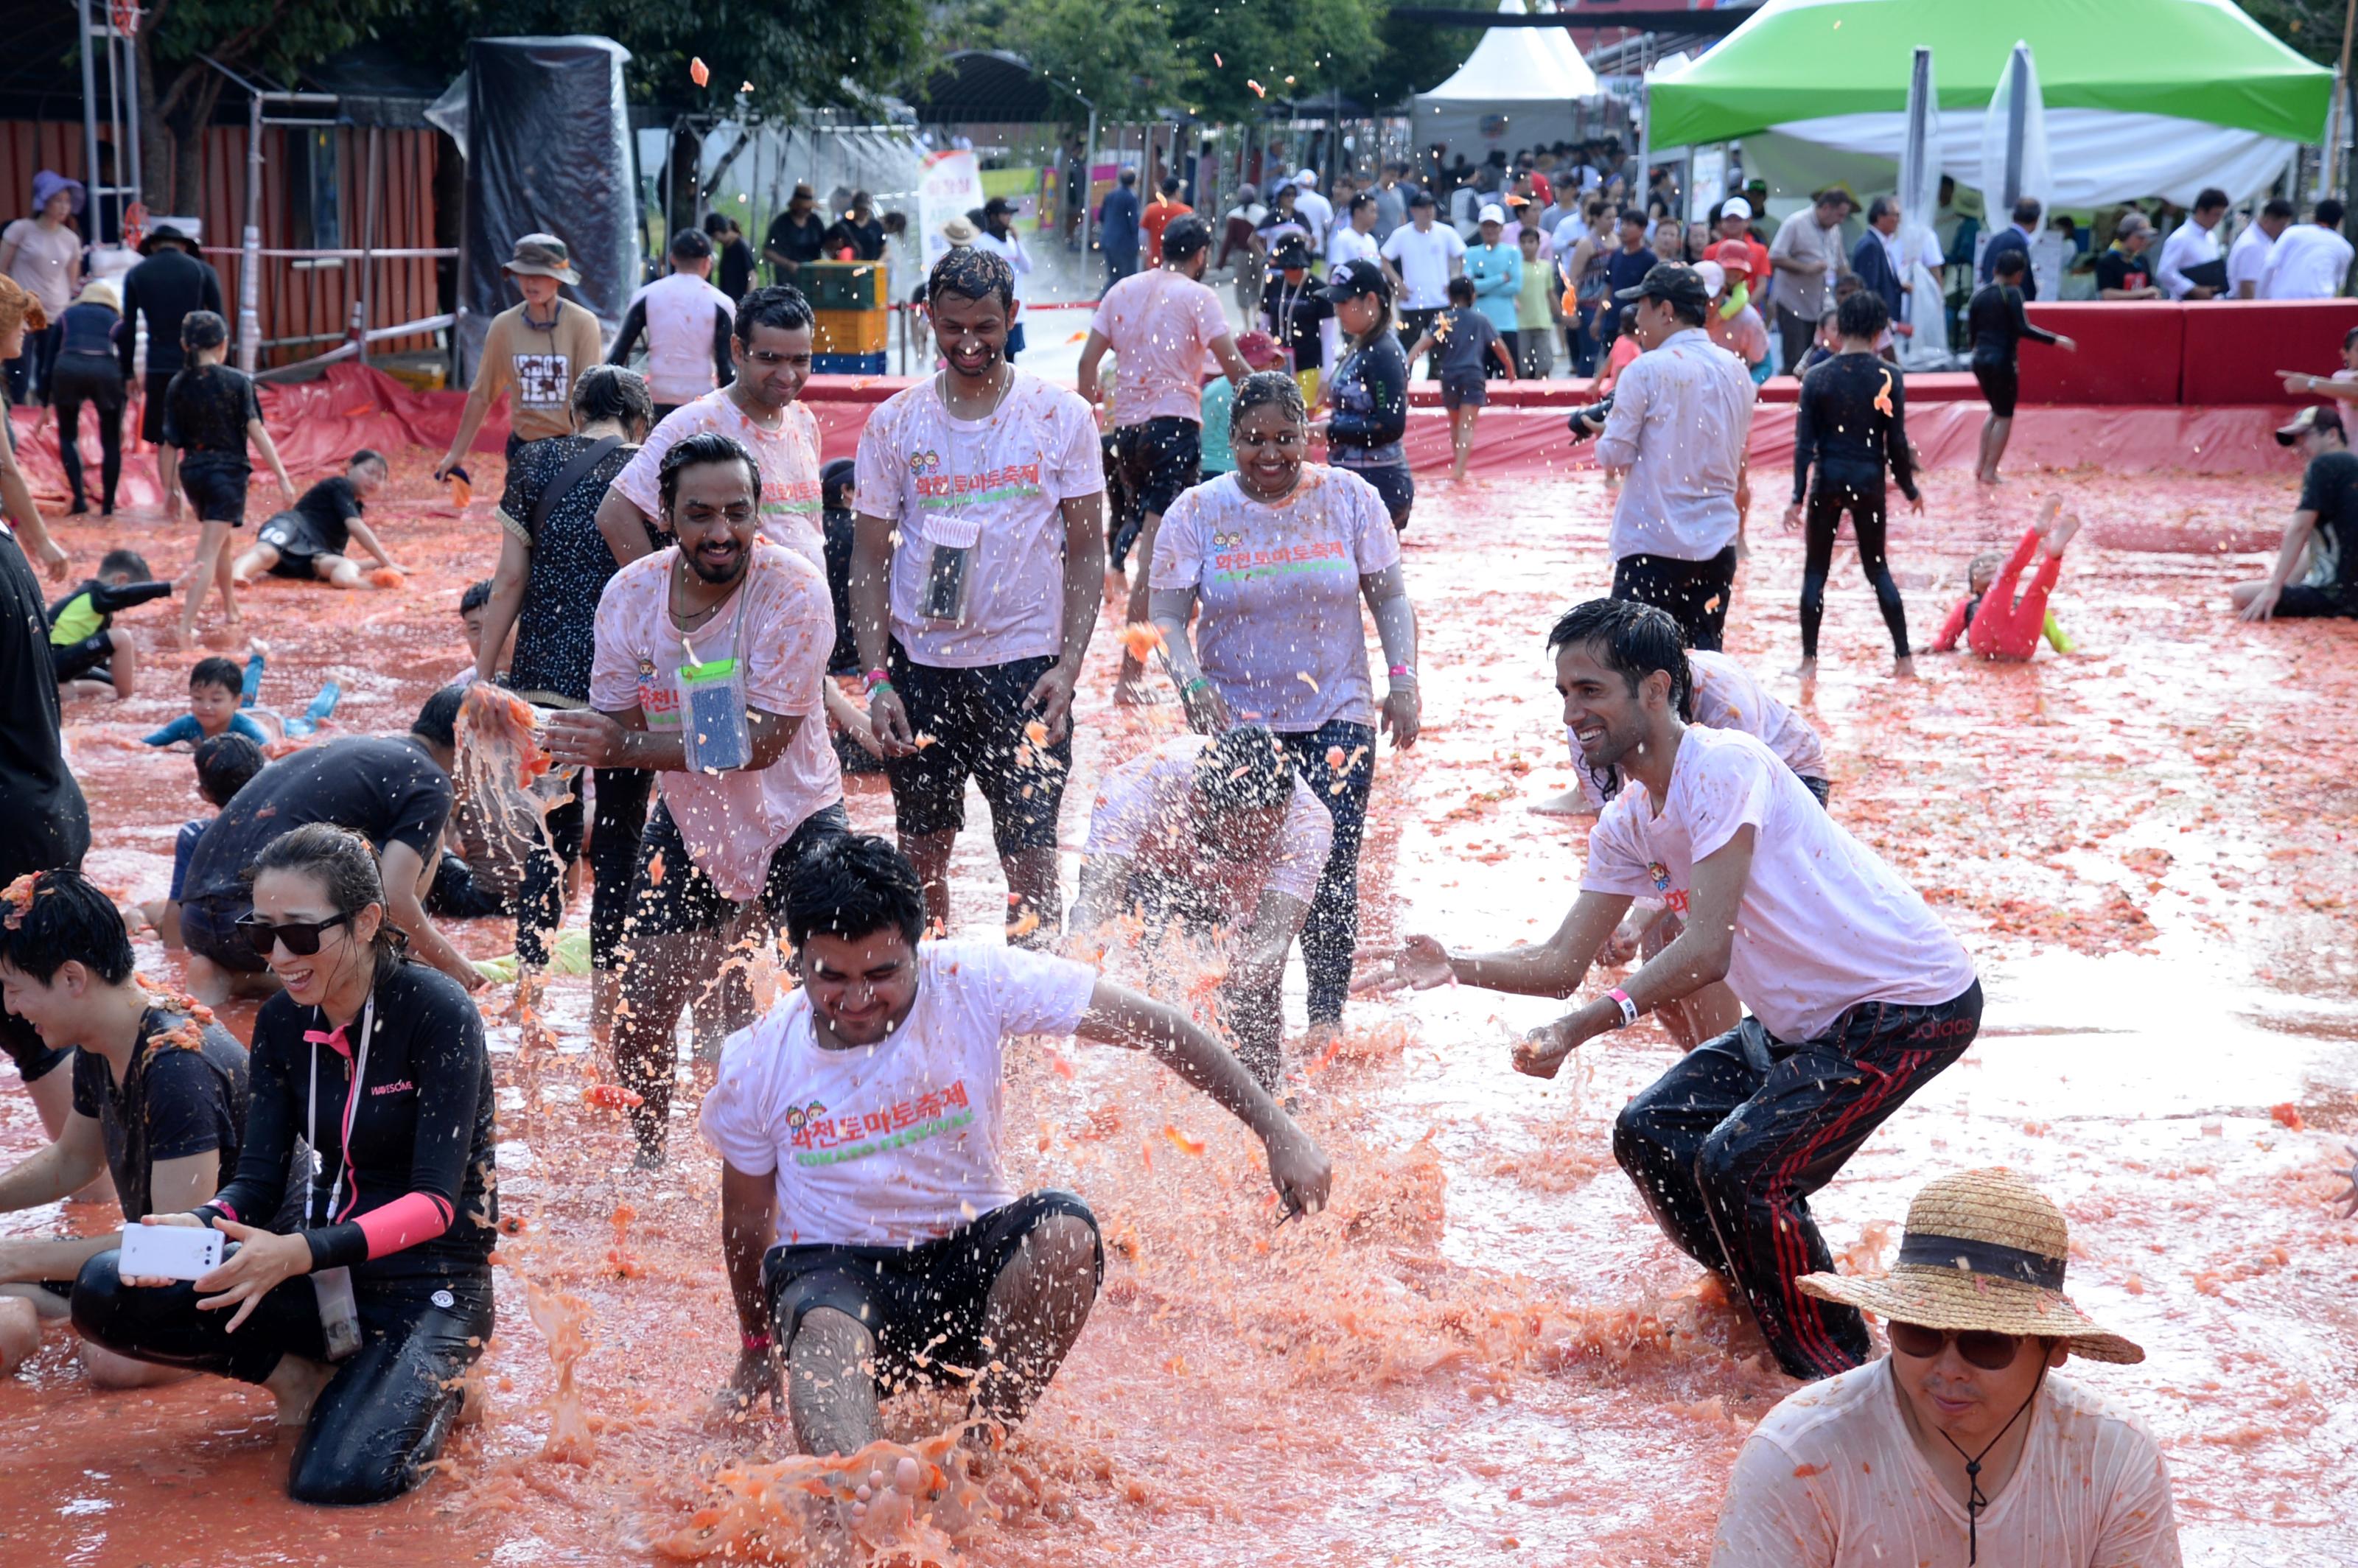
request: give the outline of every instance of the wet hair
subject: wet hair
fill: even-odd
[[[1015,305],[1015,278],[1009,264],[995,253],[972,246],[952,247],[936,263],[929,275],[926,287],[927,300],[938,300],[945,293],[978,302],[997,295],[1006,311],[1011,315]]]
[[[731,329],[737,341],[750,347],[755,329],[763,327],[786,330],[814,327],[816,318],[806,297],[796,288],[781,284],[750,290],[737,307]]]
[[[1306,426],[1309,416],[1302,389],[1293,376],[1284,371],[1272,370],[1253,373],[1237,388],[1231,405],[1228,428],[1232,438],[1247,415],[1265,406],[1277,406],[1296,425]]]
[[[1461,307],[1469,307],[1474,303],[1476,293],[1473,279],[1462,276],[1450,277],[1446,286],[1446,296],[1452,304]]]
[[[761,493],[762,479],[757,460],[743,445],[723,432],[705,430],[683,438],[665,451],[659,470],[659,488],[662,509],[667,515],[676,504],[680,472],[692,466],[741,462],[747,475],[752,494],[758,505]]]
[[[574,384],[570,403],[578,427],[609,419],[621,425],[625,430],[651,428],[654,421],[653,397],[644,376],[634,371],[608,363],[588,366]]]
[[[0,963],[46,987],[67,962],[79,962],[107,985],[122,984],[134,975],[134,956],[123,916],[112,900],[77,871],[60,869],[32,873],[28,901],[20,911],[11,908],[0,922]]]
[[[352,920],[373,903],[382,910],[388,907],[378,856],[367,840],[350,829],[325,821],[302,825],[268,842],[255,857],[251,869],[254,881],[268,872],[287,871],[317,878],[333,913]],[[383,979],[402,961],[403,939],[388,919],[382,919],[373,943],[376,979]]]
[[[2041,204],[2034,198],[2024,197],[2016,202],[2010,213],[2014,222],[2027,230],[2038,224],[2043,210]]]
[[[200,310],[189,313],[183,319],[180,330],[180,341],[184,350],[191,351],[213,349],[222,346],[227,341],[227,325],[223,318],[217,312]]]
[[[226,690],[233,694],[243,694],[243,673],[237,664],[225,656],[212,655],[200,660],[189,671],[189,685],[191,691],[200,687],[211,687]]]
[[[127,548],[115,548],[107,552],[100,562],[99,576],[104,578],[119,572],[126,574],[135,581],[152,580],[152,573],[147,562],[137,551]]]
[[[456,752],[456,721],[467,687],[454,685],[442,687],[428,697],[412,722],[409,733],[446,750]]]
[[[1692,676],[1679,622],[1660,608],[1630,600],[1600,598],[1576,605],[1561,616],[1548,633],[1549,653],[1574,643],[1594,650],[1606,666],[1621,673],[1633,697],[1645,676],[1656,671],[1667,672],[1671,679],[1671,703],[1682,719],[1692,722]]]
[[[200,794],[216,807],[225,807],[243,785],[265,765],[266,758],[259,746],[249,738],[231,731],[201,741],[195,749],[193,759]]]
[[[672,259],[692,263],[711,257],[713,251],[711,237],[698,228],[681,229],[673,235],[666,249]]]
[[[1838,309],[1838,330],[1846,337],[1871,341],[1881,334],[1889,325],[1888,307],[1881,295],[1872,290],[1863,288],[1841,301]]]
[[[463,617],[486,607],[492,593],[493,585],[492,579],[482,579],[469,585],[462,592],[458,613]]]
[[[1205,219],[1191,213],[1176,219],[1165,230],[1162,243],[1162,254],[1165,262],[1184,261],[1208,250],[1212,236],[1210,226]]]
[[[356,450],[348,458],[347,470],[371,461],[390,471],[390,462],[384,453],[373,449],[363,448]]]
[[[1214,814],[1282,806],[1291,800],[1296,780],[1290,758],[1270,730],[1253,724],[1228,730],[1212,740],[1200,753],[1195,773],[1195,784]]]
[[[815,934],[853,942],[884,930],[897,930],[914,948],[924,934],[925,920],[924,890],[912,861],[890,841],[876,836],[848,835],[822,843],[802,859],[788,881],[785,917],[788,940],[799,951]]]
[[[824,465],[821,470],[822,510],[836,511],[843,509],[846,492],[855,486],[857,463],[851,459],[837,459]]]
[[[2315,222],[2321,226],[2338,229],[2343,221],[2345,211],[2343,203],[2337,199],[2327,198],[2317,202],[2313,214]]]
[[[1993,279],[2021,276],[2027,271],[2028,258],[2022,251],[2011,249],[2000,253],[1992,265]]]

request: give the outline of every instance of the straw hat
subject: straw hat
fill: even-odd
[[[102,305],[121,314],[120,296],[114,282],[105,278],[92,278],[84,284],[76,297],[74,303],[92,303]]]
[[[2142,1347],[2093,1324],[2062,1292],[2069,1247],[2067,1223],[2056,1205],[2013,1171],[2000,1167],[1969,1171],[1929,1183],[1912,1201],[1895,1267],[1878,1279],[1815,1272],[1796,1281],[1810,1295],[1875,1313],[1886,1318],[1950,1331],[1980,1331],[2062,1340],[2070,1353],[2098,1361],[2133,1365],[2145,1359]]]
[[[942,223],[939,232],[952,248],[972,246],[980,232],[974,223],[963,216],[954,216]]]

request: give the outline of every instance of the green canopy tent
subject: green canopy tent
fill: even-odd
[[[2048,198],[2055,206],[2078,207],[2156,194],[2184,204],[2204,185],[2220,185],[2239,200],[2271,184],[2298,146],[2322,138],[2333,77],[2266,34],[2229,0],[1768,0],[1746,24],[1682,70],[1649,81],[1647,135],[1653,153],[1775,133],[1838,152],[1896,160],[1906,131],[1905,107],[1914,49],[1932,49],[1942,112],[1937,140],[1942,168],[1967,186],[1979,183],[1983,115],[2016,41],[2028,41],[2038,59],[2053,177]]]

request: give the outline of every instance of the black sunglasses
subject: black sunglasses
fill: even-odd
[[[276,945],[282,944],[296,957],[315,957],[320,949],[322,933],[340,925],[349,925],[352,916],[341,914],[320,921],[275,924],[252,912],[234,923],[257,956],[267,961]]]
[[[1887,1325],[1888,1339],[1894,1350],[1915,1359],[1937,1359],[1949,1341],[1954,1340],[1961,1357],[1974,1367],[1993,1371],[2005,1369],[2016,1360],[2022,1342],[2019,1336],[1986,1331],[1949,1331],[1893,1320]]]

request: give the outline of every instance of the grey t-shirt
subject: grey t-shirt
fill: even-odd
[[[1498,329],[1477,307],[1451,307],[1439,314],[1432,329],[1437,340],[1440,372],[1445,376],[1460,373],[1479,378],[1485,374],[1485,363],[1491,356],[1491,345],[1498,341]]]

